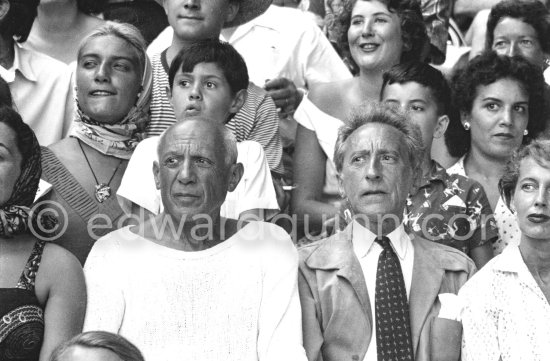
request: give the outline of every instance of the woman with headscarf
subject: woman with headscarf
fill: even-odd
[[[56,242],[71,251],[83,264],[94,242],[101,236],[121,226],[123,212],[116,199],[116,192],[128,162],[148,122],[148,113],[151,90],[151,68],[145,50],[144,40],[136,28],[127,24],[110,23],[92,32],[84,41],[79,48],[76,75],[77,113],[71,136],[43,150],[42,163],[45,180],[53,185],[53,191],[49,195],[49,200],[57,202],[66,210],[67,218],[61,220]]]
[[[0,360],[8,360],[43,361],[48,360],[52,350],[81,331],[84,318],[86,301],[86,291],[82,268],[75,257],[63,248],[44,241],[36,230],[43,229],[47,230],[57,226],[54,219],[44,217],[39,213],[30,209],[36,194],[41,174],[40,147],[32,130],[11,107],[1,106],[0,111],[0,291]]]

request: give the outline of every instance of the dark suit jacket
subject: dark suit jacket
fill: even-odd
[[[345,360],[362,361],[366,353],[372,334],[373,321],[368,292],[361,267],[352,247],[352,229],[351,224],[341,233],[299,249],[300,259],[299,286],[303,316],[304,345],[309,361],[341,361]],[[471,259],[458,250],[413,236],[414,256],[412,282],[409,298],[412,338],[415,360],[430,360],[430,330],[433,319],[437,317],[440,307],[438,293],[457,293],[460,288],[475,272],[475,266]]]

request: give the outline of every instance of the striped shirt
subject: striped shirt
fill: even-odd
[[[263,146],[269,167],[273,171],[279,174],[283,174],[282,155],[282,148],[278,125],[278,114],[274,103],[264,90],[250,82],[248,89],[246,101],[240,110],[226,125],[234,134],[237,141],[252,140],[258,142]],[[146,137],[158,136],[166,129],[176,122],[175,114],[165,90],[169,87],[168,72],[168,65],[166,61],[166,51],[152,56],[153,78],[153,89],[150,110],[151,119],[146,131]]]

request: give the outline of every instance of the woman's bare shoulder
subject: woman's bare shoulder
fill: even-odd
[[[353,79],[348,79],[329,83],[320,83],[312,86],[309,92],[308,97],[312,103],[325,113],[332,115],[334,114],[336,109],[342,104],[342,98],[344,98],[353,83]]]

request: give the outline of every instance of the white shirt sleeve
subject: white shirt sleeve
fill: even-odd
[[[237,187],[234,191],[227,194],[226,200],[221,209],[221,215],[227,218],[238,219],[241,213],[253,209],[262,209],[266,210],[266,219],[278,212],[279,209],[269,167],[262,146],[258,143],[254,141],[243,141],[238,144],[238,157],[237,161],[243,164],[244,168],[244,173],[242,178]]]
[[[157,148],[159,137],[153,137],[141,141],[136,148],[128,164],[117,192],[117,198],[120,206],[127,215],[131,214],[132,203],[146,209],[154,214],[158,214],[161,210],[161,200],[155,184],[153,172],[153,163],[157,158]]]
[[[264,269],[262,299],[259,314],[258,361],[301,360],[307,360],[305,351],[302,345],[302,329],[301,310],[297,284],[298,262],[298,254],[288,234],[278,226],[267,223],[259,222],[266,230],[266,234],[275,239],[263,254]]]
[[[108,235],[96,242],[89,255],[85,264],[84,270],[87,290],[87,307],[83,330],[85,331],[100,330],[117,333],[122,325],[125,307],[124,297],[120,285],[120,277],[122,276],[117,268],[118,262],[116,255],[117,254],[118,242]]]

